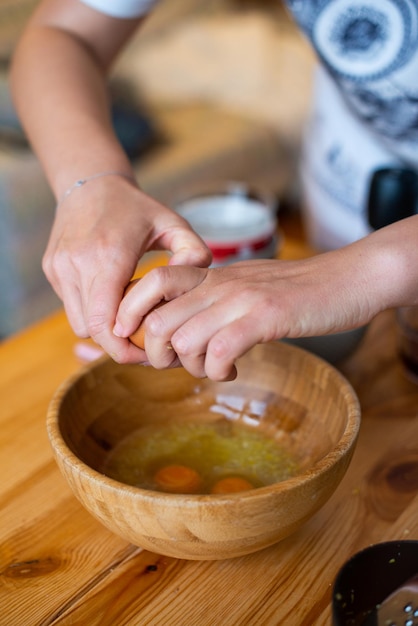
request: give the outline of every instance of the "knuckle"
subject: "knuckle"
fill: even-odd
[[[45,254],[42,261],[42,266],[45,273],[48,277],[59,276],[63,276],[67,273],[68,269],[71,265],[71,260],[69,254],[63,251],[56,251],[53,255],[49,254]]]
[[[217,360],[227,359],[231,354],[231,346],[229,341],[224,337],[215,337],[210,343],[208,349]]]
[[[204,355],[199,355],[199,356],[191,359],[189,358],[183,358],[179,359],[180,364],[194,377],[202,379],[207,377],[205,369],[205,362],[204,364],[205,359]]]
[[[127,364],[129,361],[128,357],[126,353],[122,351],[118,351],[120,352],[114,352],[110,353],[112,360],[118,364]]]
[[[87,327],[90,337],[94,338],[102,334],[105,329],[106,331],[107,325],[107,321],[104,315],[96,314],[97,315],[92,315],[88,318],[87,323]]]
[[[42,258],[42,269],[46,276],[49,277],[52,275],[52,265],[51,260],[49,255],[45,254]]]
[[[88,329],[83,325],[84,326],[79,326],[73,325],[73,330],[76,336],[83,339],[86,339],[91,336],[89,333]]]
[[[174,349],[177,354],[185,357],[192,354],[193,350],[189,337],[186,331],[182,329],[178,329],[175,334],[171,339],[171,343]]]
[[[146,315],[143,323],[144,325],[145,333],[151,335],[155,338],[164,338],[164,334],[165,328],[163,320],[161,315],[157,309]]]
[[[149,275],[150,276],[149,280],[151,280],[154,285],[158,288],[162,290],[169,280],[169,275],[170,277],[171,270],[170,266],[160,266],[150,270]]]

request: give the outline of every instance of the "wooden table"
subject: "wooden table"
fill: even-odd
[[[340,366],[358,393],[363,411],[361,432],[353,461],[341,485],[323,509],[297,533],[273,547],[243,558],[210,562],[183,561],[156,555],[128,544],[99,525],[74,498],[55,465],[44,428],[48,402],[57,386],[81,365],[73,354],[75,339],[61,311],[0,345],[0,626],[26,626],[64,624],[83,626],[162,625],[206,626],[255,625],[306,626],[329,625],[332,588],[337,571],[351,555],[369,544],[392,539],[418,539],[418,387],[405,378],[397,356],[393,311],[376,317],[356,353]],[[289,238],[285,256],[297,256],[305,251]]]

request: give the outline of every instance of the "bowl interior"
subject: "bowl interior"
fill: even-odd
[[[254,427],[277,439],[282,447],[296,460],[299,473],[305,473],[330,454],[338,457],[352,445],[357,433],[359,417],[357,398],[347,381],[328,363],[294,346],[274,342],[256,347],[238,361],[238,376],[235,381],[218,383],[206,379],[202,380],[195,379],[182,369],[160,371],[138,365],[118,365],[106,358],[87,368],[62,389],[57,410],[59,431],[65,443],[74,455],[89,467],[101,472],[110,452],[124,439],[143,426],[188,420],[209,421],[226,419]]]

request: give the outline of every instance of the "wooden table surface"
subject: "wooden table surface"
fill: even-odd
[[[55,465],[45,431],[46,408],[56,387],[81,365],[74,354],[75,339],[61,311],[0,345],[0,626],[25,626],[67,624],[83,626],[162,625],[206,626],[253,625],[313,626],[330,624],[332,587],[338,569],[354,553],[372,543],[394,539],[418,539],[418,386],[405,379],[396,351],[396,336],[393,311],[379,315],[371,324],[358,350],[340,366],[358,393],[363,410],[361,431],[354,458],[344,479],[328,503],[300,531],[275,546],[249,556],[225,561],[182,561],[141,550],[112,535],[83,509],[70,491]],[[295,257],[306,252],[291,234],[286,240],[283,256]]]

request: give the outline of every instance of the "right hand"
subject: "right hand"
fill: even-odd
[[[142,255],[148,250],[162,249],[172,253],[169,265],[191,265],[205,267],[209,265],[211,260],[210,250],[181,217],[145,194],[131,182],[120,176],[106,176],[89,181],[81,189],[76,189],[59,204],[47,248],[43,260],[43,269],[52,286],[63,302],[68,319],[75,333],[80,337],[91,337],[117,361],[131,360],[135,355],[137,361],[145,360],[145,354],[126,339],[116,337],[112,332],[118,308],[127,284],[131,278]]]

